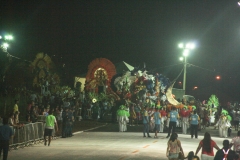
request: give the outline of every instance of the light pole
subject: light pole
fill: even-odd
[[[9,46],[10,45],[6,42],[13,40],[13,37],[11,35],[7,35],[3,37],[0,35],[0,50],[1,48],[3,52],[7,53],[7,57],[9,58],[9,64],[7,66],[8,68],[11,62],[11,56],[8,52],[7,49]],[[3,83],[4,85],[5,81],[5,74],[7,69],[5,69],[2,74],[4,76],[2,77],[1,78],[0,83]],[[5,100],[8,98],[4,98],[4,114],[6,114],[7,101]]]
[[[183,49],[183,57],[180,57],[181,62],[182,61],[184,60],[184,69],[183,84],[183,90],[186,91],[186,81],[187,65],[187,57],[189,54],[190,50],[193,50],[195,48],[195,44],[194,43],[190,43],[184,44],[185,43],[181,43],[177,46],[182,49]]]

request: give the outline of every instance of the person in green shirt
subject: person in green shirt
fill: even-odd
[[[55,125],[56,129],[56,132],[58,132],[58,127],[57,122],[55,116],[51,115],[53,114],[53,112],[51,109],[48,113],[48,115],[46,117],[45,124],[46,122],[45,126],[44,135],[44,140],[45,140],[44,144],[46,147],[47,139],[48,136],[48,146],[50,146],[51,141],[52,137],[52,133]]]

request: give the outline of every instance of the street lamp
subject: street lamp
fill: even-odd
[[[184,60],[184,69],[183,84],[183,90],[186,91],[186,71],[187,61],[187,57],[189,54],[191,49],[192,51],[195,47],[195,44],[194,43],[190,43],[184,44],[185,43],[181,43],[177,46],[182,49],[183,49],[183,57],[180,57],[181,62],[182,61]]]
[[[13,36],[12,35],[8,35],[4,36],[4,39],[3,36],[0,35],[1,44],[0,45],[0,49],[2,49],[2,51],[8,53],[7,50],[7,49],[9,46],[10,45],[6,42],[13,40]]]

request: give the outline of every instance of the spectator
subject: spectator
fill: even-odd
[[[36,102],[37,101],[37,97],[36,93],[33,92],[30,96],[30,98],[32,102]]]
[[[33,123],[37,122],[37,115],[38,117],[36,110],[34,106],[31,108],[30,115],[30,121]]]
[[[18,125],[16,123],[14,114],[12,114],[14,113],[10,114],[8,121],[8,123],[10,126],[17,127]]]
[[[200,119],[198,115],[197,116],[197,112],[198,111],[194,110],[194,115],[193,113],[190,117],[191,131],[191,138],[193,138],[194,133],[195,135],[196,140],[198,137],[198,126]]]
[[[195,153],[196,156],[202,147],[202,151],[201,158],[203,160],[213,159],[214,158],[214,154],[213,149],[214,148],[218,150],[219,150],[219,148],[216,143],[216,142],[212,140],[210,135],[207,131],[204,135],[204,139],[200,141],[199,145]]]
[[[67,136],[68,127],[67,129],[68,126],[68,108],[64,108],[63,112],[62,113],[62,138],[66,138]]]
[[[57,122],[55,116],[52,115],[53,113],[51,109],[49,112],[49,115],[47,116],[46,117],[45,123],[46,122],[44,133],[44,140],[45,140],[44,144],[46,147],[47,139],[46,139],[48,135],[48,146],[50,146],[51,140],[53,135],[52,134],[54,127],[55,125],[56,131],[57,133],[58,131],[58,127]]]
[[[4,125],[0,126],[0,156],[1,158],[2,151],[3,149],[3,160],[7,160],[9,147],[9,141],[11,137],[12,139],[13,135],[13,131],[8,125],[8,118],[3,118],[3,124]]]
[[[238,112],[239,111],[235,111],[235,113],[233,115],[233,119],[234,119],[233,123],[235,128],[235,131],[238,131],[239,123],[239,117],[240,119],[239,115],[240,116]]]
[[[184,153],[182,148],[180,140],[177,139],[178,137],[177,133],[173,133],[168,141],[167,145],[167,149],[166,156],[167,156],[169,160],[178,160],[179,152],[181,151],[183,155],[184,158]]]
[[[35,102],[33,101],[28,105],[27,110],[28,111],[30,111],[33,106],[35,106]]]
[[[72,132],[74,120],[74,117],[72,108],[70,108],[68,112],[68,116],[69,120],[68,119],[69,123],[69,128],[67,136],[70,137],[73,135]]]
[[[233,146],[234,148],[233,149],[236,153],[236,154],[240,155],[240,131],[238,131],[237,136],[232,139],[229,149],[230,148]]]
[[[192,160],[194,156],[194,152],[192,151],[190,151],[187,156],[188,157],[186,157],[183,159]]]
[[[236,160],[237,157],[238,159],[238,157],[235,152],[236,151],[234,151],[230,149],[229,148],[229,140],[224,140],[223,143],[223,147],[222,149],[217,151],[216,156],[215,155],[214,160],[223,160],[221,159],[226,160]]]
[[[58,125],[59,131],[62,131],[62,111],[63,111],[61,107],[57,107],[56,110],[56,116]]]
[[[4,125],[3,124],[2,117],[0,115],[0,126]]]
[[[197,156],[193,156],[192,160],[199,160],[201,159]]]
[[[13,114],[16,115],[15,119],[16,123],[19,123],[19,114],[20,114],[18,105],[19,101],[17,100],[15,100],[15,104],[13,110]]]

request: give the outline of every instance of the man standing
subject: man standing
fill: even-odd
[[[234,160],[238,157],[237,156],[236,154],[233,150],[229,149],[229,140],[224,140],[223,143],[223,148],[217,151],[216,156],[215,154],[214,160]]]
[[[55,125],[56,129],[56,132],[58,132],[58,127],[57,122],[55,116],[52,115],[53,113],[51,109],[46,117],[46,122],[45,120],[46,124],[44,134],[44,141],[45,139],[44,145],[46,146],[47,141],[46,137],[48,136],[48,146],[50,146],[51,141],[52,137],[52,133]]]
[[[230,149],[233,145],[234,147],[233,149],[236,153],[237,154],[240,156],[240,131],[238,131],[237,134],[237,136],[232,139],[230,146]]]
[[[154,138],[158,138],[157,135],[157,134],[160,130],[161,119],[161,115],[159,111],[159,108],[156,108],[156,110],[154,114],[155,128],[155,134]]]
[[[193,138],[193,134],[195,134],[195,137],[197,140],[198,136],[198,124],[200,120],[199,115],[198,117],[197,113],[195,109],[194,112],[191,116],[190,118],[191,128],[191,138]]]
[[[8,118],[3,118],[3,124],[4,125],[0,126],[0,160],[1,158],[1,154],[3,149],[3,160],[7,160],[8,153],[9,147],[9,142],[10,138],[13,136],[13,130],[9,127],[8,122]]]
[[[170,119],[168,131],[168,134],[166,138],[169,138],[170,137],[171,129],[173,134],[174,133],[175,133],[176,124],[179,117],[179,116],[178,112],[177,112],[175,107],[172,107],[172,111],[168,114],[168,118]]]
[[[143,123],[144,127],[143,132],[143,137],[146,137],[145,133],[147,133],[147,135],[150,139],[151,137],[149,134],[149,122],[150,118],[149,120],[148,108],[149,110],[148,106],[146,106],[143,112]]]

